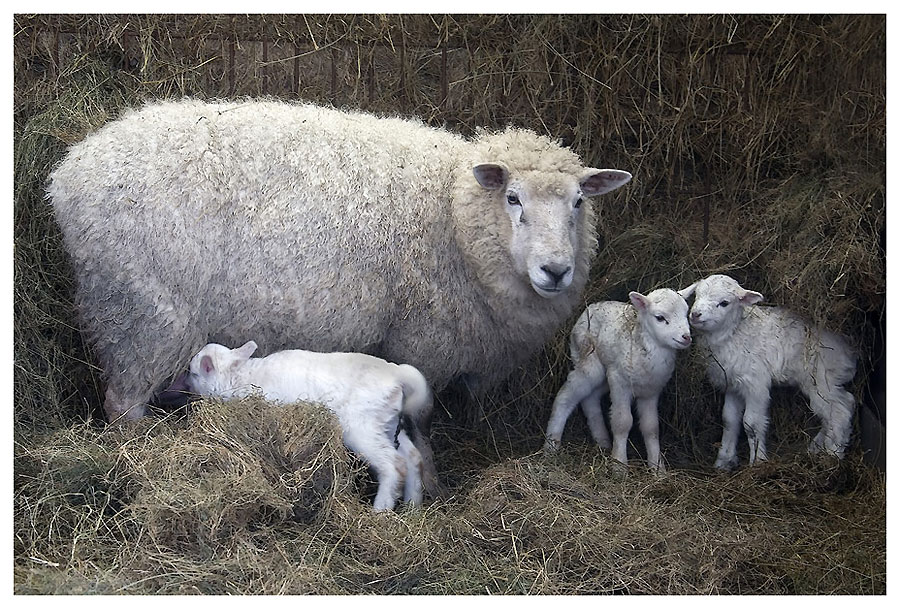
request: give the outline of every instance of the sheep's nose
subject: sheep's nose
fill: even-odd
[[[685,333],[685,334],[682,335],[682,339],[687,343],[690,343],[692,339],[690,334]]]
[[[701,315],[701,313],[700,312],[692,311],[690,315],[692,320],[696,321],[700,319]]]
[[[571,269],[571,266],[564,266],[552,264],[541,265],[541,270],[553,280],[555,284],[559,284]]]

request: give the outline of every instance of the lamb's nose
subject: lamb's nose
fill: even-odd
[[[559,284],[571,269],[571,266],[564,266],[552,264],[541,265],[541,270],[547,274],[554,282],[555,284]]]
[[[701,313],[697,312],[691,312],[691,319],[695,321],[699,320],[701,316]]]
[[[686,343],[690,343],[692,339],[691,338],[690,334],[683,334],[682,337],[683,339]]]

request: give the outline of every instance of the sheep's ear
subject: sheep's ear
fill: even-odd
[[[634,291],[629,293],[629,298],[634,307],[640,311],[645,311],[649,305],[649,301],[646,296]]]
[[[582,176],[580,184],[584,195],[590,197],[607,193],[620,187],[627,183],[632,179],[632,175],[628,172],[614,169],[601,169],[587,168]]]
[[[678,294],[682,296],[686,300],[694,294],[699,281],[695,282],[687,287],[680,290],[678,290]]]
[[[202,355],[199,365],[201,373],[205,375],[211,374],[215,369],[215,368],[211,355]]]
[[[507,169],[504,165],[496,163],[485,163],[477,165],[473,168],[473,173],[478,183],[484,188],[490,190],[497,190],[505,187],[508,181],[509,173]]]
[[[236,359],[236,363],[242,363],[248,360],[256,350],[258,346],[254,341],[250,340],[240,347],[231,351]]]
[[[742,306],[747,306],[755,304],[763,300],[764,298],[762,294],[754,291],[746,290],[741,290],[738,294],[738,298]]]

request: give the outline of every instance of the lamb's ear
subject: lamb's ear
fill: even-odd
[[[738,299],[742,306],[747,306],[755,304],[762,301],[764,298],[762,294],[754,291],[747,290],[741,289],[738,294]]]
[[[483,188],[490,190],[498,190],[504,188],[508,182],[509,174],[508,170],[504,165],[497,163],[485,163],[474,166],[473,173],[476,180]]]
[[[200,370],[203,375],[208,375],[212,373],[215,369],[215,368],[211,355],[202,355],[199,365]]]
[[[240,347],[231,352],[236,359],[235,363],[243,363],[249,359],[257,349],[257,345],[254,341],[250,340]]]
[[[695,282],[687,287],[680,290],[678,290],[678,294],[682,296],[686,300],[694,294],[699,281]]]
[[[629,298],[634,307],[640,311],[645,311],[649,305],[649,302],[646,296],[634,291],[629,293]]]
[[[632,175],[626,171],[611,169],[603,169],[587,168],[583,173],[580,184],[584,195],[590,197],[607,193],[620,187],[627,183],[632,179]]]

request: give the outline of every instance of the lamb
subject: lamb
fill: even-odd
[[[772,385],[790,385],[799,387],[809,400],[810,409],[821,421],[821,429],[808,446],[811,453],[827,452],[841,458],[848,446],[855,407],[855,397],[842,386],[853,380],[856,369],[856,356],[845,338],[828,330],[814,327],[790,311],[782,308],[756,306],[763,298],[762,294],[742,288],[733,277],[715,274],[696,282],[683,291],[687,297],[695,296],[690,315],[690,324],[697,330],[708,354],[708,377],[713,385],[725,391],[723,414],[724,432],[714,467],[728,471],[738,466],[737,445],[742,423],[748,439],[750,465],[767,459],[766,437],[769,421],[770,389]]]
[[[552,453],[558,449],[566,421],[580,403],[594,439],[602,449],[612,449],[612,457],[623,464],[627,463],[627,442],[632,423],[631,402],[635,402],[650,468],[658,473],[665,473],[665,467],[660,454],[658,422],[658,400],[674,369],[676,352],[689,347],[692,341],[687,317],[688,305],[680,293],[663,287],[644,295],[634,291],[629,294],[630,304],[610,301],[589,305],[576,322],[570,337],[570,353],[574,368],[555,398],[546,433],[545,452]],[[601,409],[601,398],[608,392],[611,400],[610,421],[613,437],[611,444]]]
[[[431,417],[432,395],[424,376],[412,366],[394,364],[368,355],[356,353],[319,353],[301,350],[285,350],[260,358],[251,358],[258,346],[253,340],[236,349],[213,343],[206,345],[192,358],[184,382],[186,390],[204,396],[229,399],[259,394],[266,399],[281,404],[302,401],[320,403],[337,415],[345,445],[366,460],[375,471],[379,484],[374,503],[374,511],[392,510],[397,503],[402,483],[404,500],[411,505],[420,505],[422,501],[423,459],[401,426],[401,419],[417,419]]]
[[[585,168],[576,154],[544,136],[517,127],[467,138],[411,120],[274,100],[202,101],[188,99],[155,103],[129,112],[72,147],[51,176],[47,191],[73,269],[79,321],[99,361],[105,383],[104,409],[109,420],[131,420],[144,415],[148,403],[205,343],[240,344],[253,337],[263,354],[299,345],[309,350],[362,352],[415,366],[437,392],[459,379],[478,391],[492,387],[543,347],[579,303],[597,247],[593,197],[623,186],[632,176],[623,170]]]

